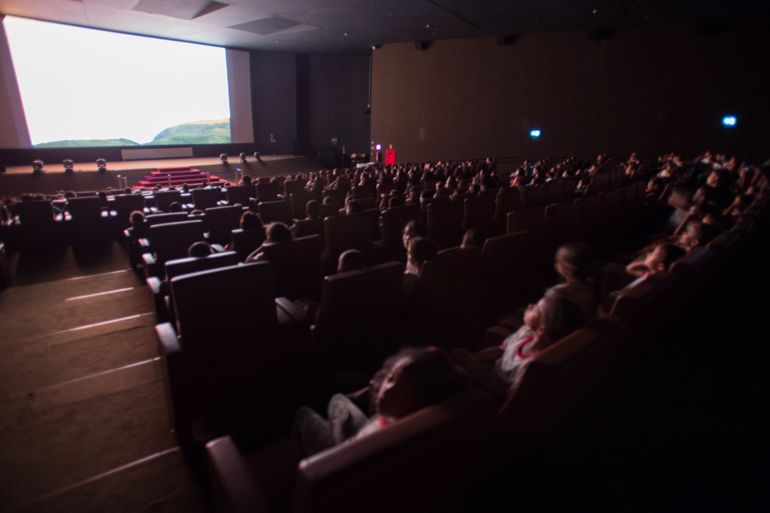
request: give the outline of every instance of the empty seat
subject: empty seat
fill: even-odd
[[[605,196],[603,192],[578,199],[576,202],[580,215],[580,234],[582,239],[588,242],[595,244],[604,238],[608,230],[608,222],[605,210]]]
[[[73,243],[96,242],[103,239],[108,235],[109,217],[102,217],[101,203],[98,197],[76,197],[68,200],[66,209],[70,216],[67,223],[70,239]]]
[[[165,262],[174,259],[187,257],[189,247],[195,242],[204,240],[204,226],[202,221],[198,220],[187,221],[154,225],[150,227],[149,239],[153,254],[144,253],[143,258],[146,270],[148,276],[162,276]]]
[[[260,181],[260,182],[256,184],[256,188],[257,200],[260,202],[271,202],[279,200],[278,196],[281,191],[281,187],[277,184],[268,182],[264,182]]]
[[[237,206],[231,205],[230,206],[210,207],[205,210],[205,222],[209,232],[209,241],[223,245],[230,242],[231,238],[231,232],[239,226],[240,219],[243,212],[241,208]]]
[[[522,196],[522,200],[525,208],[529,208],[543,206],[548,203],[548,196],[543,186],[532,185],[523,188],[521,192]]]
[[[278,323],[274,294],[272,268],[266,261],[199,272],[175,277],[170,282],[176,321],[176,331],[170,323],[156,325],[175,434],[183,447],[224,432],[269,429],[270,421],[282,417],[277,412],[284,408],[292,408],[292,400],[284,394],[293,382],[284,358],[284,346],[278,338]]]
[[[277,513],[321,513],[418,511],[428,513],[464,511],[470,503],[468,499],[480,469],[487,467],[493,440],[491,436],[495,415],[494,404],[482,394],[470,390],[441,403],[425,408],[367,436],[350,441],[298,462],[300,452],[289,440],[268,450],[243,455],[231,437],[217,439],[207,444],[207,454],[216,492],[215,502],[222,511],[259,511],[264,508]]]
[[[323,218],[334,216],[338,216],[340,207],[338,203],[333,202],[331,203],[326,203],[321,205],[320,217]]]
[[[245,230],[238,228],[231,231],[231,240],[232,248],[238,255],[240,261],[245,261],[248,256],[262,245],[265,239],[265,231],[263,227],[256,230]]]
[[[324,277],[323,288],[313,330],[316,348],[320,360],[330,370],[349,368],[375,370],[386,357],[394,352],[402,340],[397,336],[401,328],[403,267],[400,263],[390,262],[359,271],[355,271]]]
[[[330,263],[336,264],[336,260],[343,251],[350,249],[357,249],[363,252],[367,257],[371,254],[374,237],[371,219],[366,214],[353,214],[324,218],[324,232],[326,257]]]
[[[122,229],[127,228],[130,224],[130,214],[134,211],[144,211],[144,197],[139,194],[121,194],[114,197],[112,208],[116,211],[117,223],[117,228]]]
[[[44,200],[32,200],[21,202],[15,205],[15,210],[18,215],[20,243],[23,249],[29,249],[56,246],[64,243],[63,230],[61,220],[56,218],[50,201]]]
[[[445,200],[437,200],[430,203],[427,207],[427,225],[428,235],[437,245],[441,249],[447,248],[459,245],[461,237],[462,207],[462,203]]]
[[[288,196],[290,199],[291,211],[293,218],[300,219],[305,217],[306,213],[306,205],[310,200],[317,199],[317,196],[311,192],[303,190],[299,190],[294,192],[293,192]]]
[[[523,201],[521,195],[521,190],[517,187],[503,187],[499,189],[495,199],[495,220],[499,227],[499,231],[505,230],[506,226],[506,217],[509,212],[519,210],[523,208]]]
[[[321,256],[323,248],[322,238],[318,235],[312,235],[285,242],[262,244],[262,251],[264,259],[271,262],[274,270],[276,294],[290,299],[305,298],[318,299],[320,295],[321,275]]]
[[[579,235],[579,211],[577,206],[574,202],[570,201],[569,202],[553,204],[546,207],[544,215],[549,244],[553,247],[566,243],[578,241]]]
[[[148,278],[147,283],[154,298],[156,317],[156,322],[174,322],[173,314],[173,305],[170,300],[168,288],[168,282],[174,277],[206,270],[235,265],[239,263],[238,255],[233,251],[214,253],[204,257],[190,257],[170,260],[165,263],[165,281],[155,277]]]
[[[250,199],[255,197],[255,188],[251,185],[240,185],[238,186],[231,186],[226,188],[226,201],[231,205],[240,204],[244,206],[248,206],[250,202]]]
[[[311,235],[317,235],[321,236],[322,242],[323,245],[323,219],[296,219],[292,227],[292,233],[295,238]]]
[[[395,260],[406,261],[406,253],[403,243],[403,228],[411,221],[419,221],[420,215],[420,208],[416,205],[405,205],[407,206],[389,208],[382,213],[382,230],[380,246],[383,260]]]
[[[489,194],[474,196],[467,198],[463,201],[463,229],[478,228],[485,230],[489,233],[493,233],[496,231],[495,216],[495,197]]]
[[[451,248],[439,252],[436,258],[425,262],[422,273],[407,302],[408,323],[416,339],[415,343],[427,343],[449,346],[463,345],[471,347],[480,342],[484,326],[478,326],[474,317],[476,310],[480,257],[480,250],[474,249]]]
[[[176,202],[182,203],[182,196],[180,191],[175,190],[173,191],[161,191],[155,192],[153,196],[156,208],[162,211],[167,212],[171,203]]]
[[[478,314],[490,324],[499,319],[501,315],[513,312],[522,306],[537,298],[542,284],[537,281],[530,265],[532,258],[532,245],[531,238],[525,230],[487,239],[482,250],[479,281],[481,289]]]
[[[219,201],[224,199],[225,197],[220,188],[198,188],[192,190],[191,195],[193,204],[195,209],[205,210],[212,207],[216,207]]]
[[[273,222],[282,222],[288,225],[292,225],[293,218],[290,206],[288,202],[284,200],[280,200],[276,201],[260,201],[258,205],[258,211],[263,223],[266,224]]]

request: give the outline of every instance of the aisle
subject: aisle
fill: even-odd
[[[202,511],[201,500],[169,428],[168,414],[154,332],[151,299],[142,281],[128,269],[13,287],[0,293],[0,350],[4,356],[0,361],[0,465],[6,478],[0,481],[0,511],[123,511]]]

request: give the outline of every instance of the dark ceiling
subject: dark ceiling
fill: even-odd
[[[770,13],[770,3],[716,0],[376,0],[13,0],[0,0],[0,13],[15,15],[99,28],[237,48],[320,53],[367,53],[373,44],[464,37],[515,35],[537,32],[576,30],[616,30],[634,26],[689,21],[701,22],[706,27],[718,27],[737,18],[767,18]]]

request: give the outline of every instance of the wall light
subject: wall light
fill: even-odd
[[[722,124],[726,127],[735,127],[737,124],[737,117],[734,115],[725,115],[722,120]]]
[[[540,138],[542,133],[540,129],[534,129],[530,131],[530,137],[533,139],[538,139]]]

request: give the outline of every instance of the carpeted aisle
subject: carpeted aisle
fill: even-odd
[[[91,512],[204,511],[203,501],[171,434],[156,344],[151,300],[143,282],[127,268],[92,274],[82,274],[68,278],[16,286],[0,292],[0,426],[0,465],[5,479],[0,480],[0,511]],[[70,267],[68,272],[54,271],[59,275],[82,271],[81,267]],[[22,284],[37,281],[22,275]],[[114,260],[124,267],[126,255]]]

